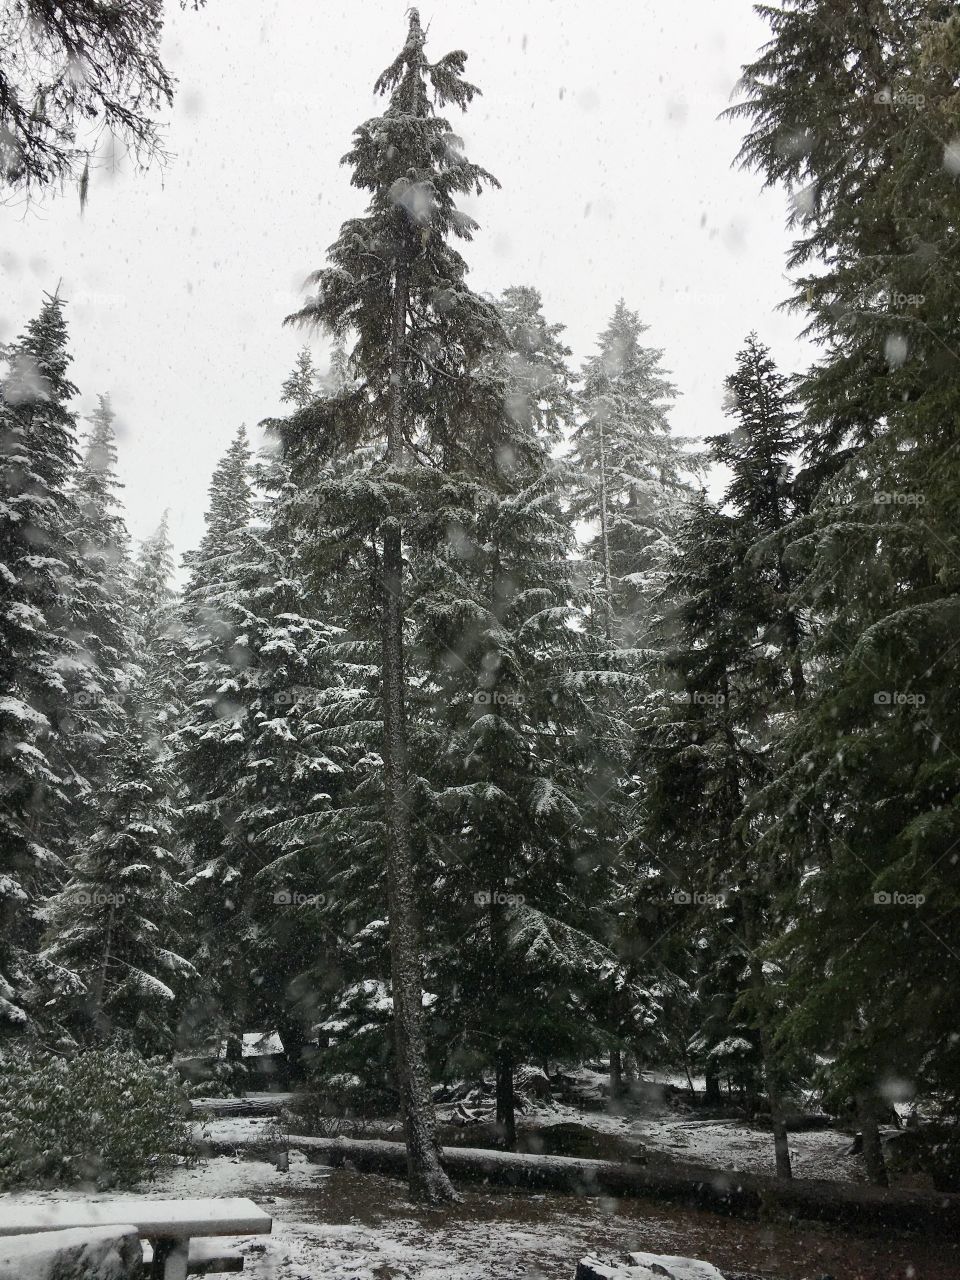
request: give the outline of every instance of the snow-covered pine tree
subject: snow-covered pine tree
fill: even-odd
[[[63,1022],[81,1044],[102,1042],[122,1036],[146,1054],[172,1051],[178,1014],[191,983],[199,975],[182,953],[188,917],[182,865],[175,852],[175,816],[170,799],[171,779],[147,736],[134,694],[130,695],[122,727],[110,738],[104,769],[107,780],[94,792],[97,826],[73,860],[69,880],[43,909],[49,927],[42,959],[78,975],[85,989],[56,1002]]]
[[[734,512],[744,541],[752,544],[751,559],[758,595],[758,619],[763,629],[763,641],[779,648],[789,672],[794,703],[802,701],[805,682],[800,650],[803,639],[803,617],[792,597],[800,572],[786,561],[783,532],[802,513],[803,486],[797,487],[792,468],[799,444],[792,380],[779,372],[767,346],[752,332],[737,356],[736,371],[726,379],[727,412],[735,424],[731,432],[707,439],[711,458],[731,471],[723,505]]]
[[[774,1122],[778,1174],[791,1175],[780,1101],[784,1070],[772,1046],[770,992],[760,960],[783,875],[772,850],[760,851],[758,825],[746,817],[748,807],[770,778],[771,721],[789,689],[786,664],[763,636],[770,620],[762,576],[749,557],[757,529],[741,519],[739,510],[719,510],[703,494],[682,526],[667,582],[668,598],[676,602],[662,623],[666,681],[661,697],[650,700],[638,725],[638,772],[644,843],[666,875],[658,876],[666,909],[672,911],[689,946],[689,969],[682,974],[697,997],[704,1019],[690,1047],[712,1076],[719,1073],[718,1047],[738,1041],[738,1069],[748,1080],[750,1063],[763,1063]]]
[[[319,374],[309,347],[305,345],[298,354],[294,368],[282,384],[281,399],[283,403],[290,404],[297,408],[303,408],[310,404],[317,397],[319,390]]]
[[[64,734],[70,711],[68,677],[76,668],[76,647],[69,637],[73,549],[71,545],[72,507],[66,489],[77,459],[75,418],[68,405],[76,390],[67,377],[70,360],[62,298],[47,295],[39,315],[7,352],[8,365],[0,393],[0,1022],[6,1032],[24,1030],[37,977],[35,960],[39,937],[37,910],[58,864],[71,805],[64,775]]]
[[[176,593],[172,585],[174,570],[173,546],[169,534],[168,515],[165,511],[157,529],[141,542],[131,566],[129,588],[130,622],[135,638],[136,679],[142,711],[159,742],[165,741],[182,710],[180,694],[181,681],[178,646],[180,634]]]
[[[312,851],[302,856],[281,847],[272,830],[326,803],[335,766],[327,757],[312,720],[330,629],[319,620],[299,572],[297,543],[288,531],[286,510],[298,498],[284,459],[271,452],[255,467],[242,431],[215,472],[204,540],[193,556],[183,611],[187,663],[186,711],[174,737],[187,814],[181,830],[195,863],[190,888],[196,905],[197,962],[211,981],[190,1010],[195,1031],[223,1032],[250,1026],[279,1031],[292,1068],[322,1011],[322,1001],[305,975],[323,969],[331,932],[321,920],[327,892]],[[301,408],[313,401],[320,386],[308,352],[302,354],[282,396]]]
[[[564,325],[547,321],[543,313],[541,292],[530,286],[513,286],[506,288],[497,303],[507,339],[506,369],[507,393],[507,410],[510,418],[527,430],[534,428],[543,446],[554,447],[573,423],[575,414],[573,381],[567,362],[571,352],[563,339]]]
[[[434,483],[437,474],[493,459],[505,427],[501,384],[482,373],[485,355],[503,332],[495,309],[466,287],[466,266],[453,241],[470,237],[476,223],[455,206],[456,195],[480,189],[490,176],[466,159],[460,141],[436,109],[468,106],[477,91],[461,77],[466,55],[457,50],[431,64],[424,54],[425,36],[416,10],[412,10],[404,48],[377,81],[377,90],[390,98],[385,112],[357,128],[347,157],[354,185],[371,193],[367,213],[346,223],[329,253],[330,265],[316,272],[317,296],[293,319],[323,326],[336,336],[356,335],[349,358],[359,388],[350,396],[337,398],[317,425],[332,436],[334,421],[342,447],[365,441],[379,454],[351,484],[355,526],[368,550],[380,610],[379,629],[383,713],[384,815],[388,830],[387,882],[391,935],[392,991],[411,1187],[414,1194],[432,1200],[451,1198],[453,1191],[439,1164],[422,1025],[422,988],[414,900],[414,844],[409,813],[404,626],[404,528],[423,499],[415,490]]]
[[[250,450],[245,427],[240,427],[212,475],[204,534],[198,547],[183,558],[190,573],[179,608],[178,656],[181,667],[182,711],[171,734],[181,801],[179,832],[192,873],[189,883],[199,945],[195,960],[209,981],[200,996],[215,1004],[219,1016],[208,1019],[221,1029],[244,1016],[241,992],[246,990],[246,977],[229,942],[242,905],[249,853],[242,831],[238,785],[246,767],[246,717],[257,692],[246,595],[258,576],[258,563],[251,561],[250,528],[254,504]]]
[[[690,478],[698,463],[686,450],[686,442],[672,434],[668,416],[676,392],[662,366],[663,351],[644,346],[641,340],[647,328],[621,298],[598,342],[598,352],[584,364],[578,400],[582,419],[572,436],[573,460],[578,483],[573,497],[575,515],[589,526],[587,553],[596,571],[599,624],[595,629],[629,649],[641,644],[651,619],[652,602],[661,587],[664,565],[672,546],[672,536],[690,498]]]
[[[580,522],[584,551],[584,577],[590,588],[590,610],[583,623],[598,648],[597,665],[607,669],[607,687],[597,694],[611,720],[627,721],[643,697],[649,665],[648,648],[662,595],[666,565],[682,513],[690,500],[689,480],[699,461],[685,450],[687,442],[672,436],[668,416],[676,392],[662,366],[662,351],[642,345],[646,328],[621,299],[598,342],[598,352],[584,364],[577,400],[579,424],[572,434],[572,510]],[[618,864],[609,868],[611,898],[638,905],[645,891],[643,863],[628,840],[622,843]],[[610,1090],[615,1094],[621,1090],[621,1050],[628,1048],[632,1004],[625,991],[623,1001],[613,1000],[607,1014],[612,1027],[621,1027],[610,1039]],[[617,799],[619,789],[608,782],[598,790],[597,823],[604,840],[622,839],[634,824]],[[627,928],[618,945],[627,952],[645,932],[641,908],[635,938]]]
[[[508,341],[501,355],[509,429],[502,443],[500,465],[469,477],[449,476],[441,492],[442,504],[419,529],[410,549],[415,694],[411,697],[417,813],[434,831],[435,881],[445,906],[432,931],[439,996],[435,1012],[444,1027],[449,1070],[479,1061],[495,1068],[498,1122],[505,1145],[515,1143],[513,1076],[516,1063],[579,1053],[607,1027],[598,1014],[613,989],[630,990],[634,1008],[645,1002],[609,944],[607,873],[594,796],[619,750],[622,771],[624,728],[592,697],[611,675],[595,669],[595,649],[579,622],[573,530],[565,500],[569,477],[549,452],[572,409],[560,326],[546,324],[535,289],[509,290],[501,307]]]
[[[330,1000],[339,946],[327,864],[314,846],[286,848],[276,834],[286,823],[299,824],[306,815],[329,805],[340,788],[341,766],[328,755],[323,733],[314,718],[337,675],[328,650],[337,632],[321,616],[326,594],[311,591],[304,571],[294,515],[300,496],[282,452],[268,447],[253,473],[257,488],[246,545],[247,568],[242,596],[253,687],[242,728],[245,750],[236,788],[237,824],[233,840],[248,852],[242,861],[241,906],[230,945],[237,958],[236,973],[245,977],[244,1003],[256,1023],[279,1030],[291,1069],[302,1072],[301,1054]],[[328,379],[321,379],[306,348],[282,388],[282,400],[302,411],[323,394]]]
[[[184,714],[175,731],[175,751],[187,795],[182,832],[196,874],[230,898],[229,884],[236,874],[227,857],[225,845],[235,824],[235,785],[243,759],[243,719],[254,692],[243,595],[248,582],[247,542],[253,507],[251,455],[245,428],[241,426],[214,472],[211,482],[204,534],[198,549],[184,556],[189,575],[181,606]],[[225,900],[221,907],[228,919],[230,909]]]
[[[70,535],[73,552],[73,587],[71,592],[69,635],[76,648],[79,668],[68,681],[71,708],[68,753],[73,779],[81,780],[79,804],[86,809],[92,789],[105,779],[111,735],[116,732],[124,714],[122,704],[127,689],[132,648],[128,611],[129,537],[120,504],[114,428],[115,415],[107,395],[99,395],[80,460],[69,485],[72,508]],[[87,830],[87,817],[77,813],[79,828]]]
[[[744,99],[733,111],[750,121],[740,160],[793,193],[795,301],[824,354],[803,381],[805,474],[813,505],[788,550],[807,570],[801,593],[821,614],[809,664],[817,679],[788,743],[780,789],[770,789],[771,839],[792,850],[804,884],[786,954],[793,978],[791,1008],[781,1033],[785,1041],[825,1055],[833,1092],[858,1105],[869,1175],[877,1183],[886,1179],[875,1121],[889,1101],[889,1080],[904,1080],[954,1114],[960,1094],[960,1044],[950,1032],[958,1018],[955,955],[960,946],[955,860],[958,835],[960,713],[955,696],[960,585],[956,547],[958,382],[957,287],[951,248],[960,204],[953,142],[959,131],[957,17],[951,9],[876,0],[833,5],[827,22],[816,0],[795,0],[782,8],[765,10],[773,37],[743,75]]]

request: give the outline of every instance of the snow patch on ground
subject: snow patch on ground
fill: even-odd
[[[355,1220],[337,1223],[309,1220],[309,1191],[334,1174],[329,1168],[311,1164],[297,1151],[290,1154],[290,1173],[278,1173],[271,1163],[220,1156],[193,1168],[176,1169],[141,1191],[147,1198],[248,1196],[275,1218],[271,1236],[224,1237],[222,1243],[245,1253],[244,1275],[253,1280],[390,1280],[489,1280],[493,1277],[528,1276],[532,1280],[542,1273],[573,1276],[577,1259],[595,1248],[598,1202],[570,1203],[570,1212],[560,1228],[556,1221],[526,1225],[485,1221],[420,1222],[405,1216],[371,1224]],[[15,1193],[2,1197],[6,1205],[112,1198],[74,1189]],[[384,1182],[385,1196],[403,1205],[404,1190]]]

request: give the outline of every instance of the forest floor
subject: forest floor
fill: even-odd
[[[779,1280],[955,1280],[960,1272],[960,1245],[886,1232],[882,1238],[820,1227],[746,1221],[653,1201],[480,1189],[464,1189],[461,1203],[434,1210],[413,1207],[398,1180],[315,1165],[294,1151],[286,1174],[265,1161],[223,1156],[162,1176],[143,1190],[145,1195],[164,1197],[245,1195],[274,1215],[274,1234],[231,1241],[245,1253],[247,1280],[573,1280],[577,1260],[588,1253],[614,1261],[630,1250],[702,1258],[723,1270],[747,1272]],[[33,1203],[70,1198],[91,1198],[87,1192],[23,1192],[2,1199]]]
[[[149,1196],[247,1195],[274,1215],[274,1235],[237,1241],[247,1260],[244,1275],[256,1280],[573,1280],[577,1260],[588,1253],[613,1262],[632,1250],[700,1258],[724,1270],[784,1280],[950,1280],[960,1275],[960,1244],[890,1231],[868,1234],[814,1224],[749,1221],[661,1201],[470,1186],[462,1189],[463,1202],[437,1210],[412,1206],[399,1179],[314,1164],[298,1151],[290,1152],[290,1170],[282,1174],[252,1151],[268,1146],[273,1119],[260,1115],[203,1120],[197,1133],[236,1149],[164,1175],[143,1190]],[[643,1148],[650,1163],[694,1163],[722,1169],[772,1173],[772,1136],[765,1126],[691,1107],[680,1094],[648,1089],[611,1110],[603,1098],[600,1074],[580,1073],[572,1097],[528,1102],[519,1120],[518,1147],[526,1151],[624,1160]],[[859,1157],[848,1155],[850,1135],[830,1128],[790,1133],[796,1176],[862,1180]],[[476,1119],[462,1124],[453,1103],[437,1108],[445,1145],[492,1146],[494,1135],[486,1103],[468,1108]],[[362,1124],[350,1136],[400,1138],[398,1126],[387,1120]],[[30,1201],[90,1196],[75,1191],[24,1193],[2,1199]],[[255,1102],[280,1102],[281,1095],[255,1095]]]
[[[775,1169],[773,1141],[770,1126],[730,1114],[715,1114],[687,1105],[681,1092],[667,1094],[663,1087],[674,1083],[673,1077],[648,1077],[643,1090],[612,1105],[603,1096],[605,1077],[581,1067],[575,1074],[576,1086],[566,1100],[529,1101],[517,1114],[518,1151],[624,1161],[644,1152],[649,1163],[689,1164],[732,1171],[774,1175]],[[792,1132],[789,1137],[794,1177],[865,1182],[861,1157],[849,1155],[853,1135],[830,1127]],[[436,1108],[442,1143],[448,1146],[491,1147],[497,1146],[492,1097],[479,1107],[470,1108],[479,1118],[466,1124],[459,1120],[457,1105],[440,1103]],[[217,1142],[252,1143],[265,1134],[273,1122],[261,1116],[205,1120],[202,1132]],[[344,1136],[363,1138],[401,1138],[401,1129],[398,1121],[375,1120],[343,1124]],[[271,1095],[255,1094],[256,1099],[267,1100]],[[295,1095],[272,1095],[289,1101]],[[294,1126],[290,1132],[313,1132]]]

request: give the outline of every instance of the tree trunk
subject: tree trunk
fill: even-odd
[[[496,1074],[496,1124],[501,1143],[506,1150],[512,1151],[516,1150],[516,1133],[514,1079],[514,1063],[512,1051],[504,1046],[499,1046],[495,1066]]]
[[[608,641],[612,640],[613,622],[613,601],[611,563],[609,544],[608,523],[608,499],[606,469],[606,449],[604,427],[605,406],[601,404],[598,410],[600,479],[600,498],[599,507],[604,589],[605,635]]]
[[[611,1101],[620,1098],[623,1092],[622,1063],[620,1048],[611,1048],[609,1058],[609,1090]]]
[[[397,515],[386,518],[382,529],[383,549],[381,643],[385,815],[388,832],[387,883],[393,1004],[399,1082],[407,1148],[410,1195],[431,1203],[457,1198],[441,1165],[422,1023],[422,985],[418,931],[414,907],[414,874],[410,840],[405,709],[403,562],[401,523]],[[396,271],[391,328],[391,379],[387,442],[387,465],[402,466],[404,449],[405,328],[409,295],[409,271],[403,263]]]
[[[888,1176],[878,1126],[876,1098],[872,1094],[862,1093],[857,1096],[857,1113],[862,1135],[862,1152],[868,1179],[874,1185],[884,1187],[889,1185]]]
[[[303,1052],[307,1042],[303,1026],[298,1019],[285,1017],[281,1014],[277,1019],[277,1027],[284,1051],[284,1088],[289,1089],[302,1082],[304,1071]]]
[[[715,1066],[709,1059],[705,1069],[705,1104],[718,1107],[722,1101],[720,1078]]]
[[[769,1042],[769,1038],[761,1012],[758,1030],[765,1083],[770,1109],[774,1139],[776,1173],[779,1178],[792,1179],[791,1162],[776,1060]],[[756,953],[751,953],[751,968],[754,985],[758,992],[762,991],[765,984],[761,962]]]
[[[111,901],[109,908],[107,927],[100,967],[98,974],[94,997],[94,1020],[95,1034],[98,1040],[108,1040],[110,1028],[106,1025],[103,1013],[107,972],[111,958],[112,936],[115,914],[115,902]]]

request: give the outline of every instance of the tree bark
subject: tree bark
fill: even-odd
[[[496,1060],[496,1126],[503,1148],[513,1152],[516,1148],[516,1130],[514,1080],[514,1063],[512,1051],[508,1047],[500,1045],[498,1049]]]
[[[857,1113],[862,1135],[862,1152],[868,1179],[873,1185],[884,1187],[889,1186],[889,1181],[878,1127],[876,1097],[869,1093],[860,1093],[857,1098]]]
[[[758,1030],[765,1083],[770,1109],[774,1139],[776,1175],[780,1178],[791,1179],[792,1173],[788,1137],[784,1119],[784,1112],[775,1057],[769,1042],[769,1038],[761,1013]],[[765,985],[761,961],[754,952],[751,956],[751,969],[754,985],[759,994]]]
[[[402,529],[399,517],[391,514],[382,525],[382,585],[381,656],[384,729],[383,749],[386,822],[388,831],[387,882],[394,1026],[397,1050],[398,1073],[407,1147],[409,1188],[413,1198],[437,1203],[457,1197],[441,1165],[422,1022],[422,985],[419,939],[414,904],[414,876],[410,837],[405,707],[404,618]],[[406,363],[404,349],[409,293],[409,267],[403,262],[396,269],[391,326],[391,369],[386,458],[389,467],[402,466],[404,451],[404,395]]]
[[[614,1047],[610,1049],[609,1060],[609,1090],[611,1101],[620,1098],[623,1092],[622,1059],[619,1048]]]
[[[722,1101],[720,1078],[715,1066],[712,1062],[708,1061],[705,1071],[705,1091],[704,1098],[706,1105],[719,1106]]]
[[[109,1029],[105,1024],[103,1013],[107,970],[110,962],[115,911],[115,902],[111,901],[109,908],[107,927],[100,967],[95,990],[94,1001],[94,1020],[95,1033],[98,1039],[104,1040],[108,1038]]]
[[[277,1018],[277,1027],[283,1047],[284,1055],[285,1088],[289,1089],[302,1081],[304,1071],[303,1052],[307,1042],[303,1025],[298,1019],[287,1017],[282,1012]]]
[[[600,479],[600,498],[599,507],[604,589],[605,636],[608,641],[612,641],[613,621],[613,603],[612,580],[608,525],[608,498],[606,468],[606,448],[604,426],[605,405],[600,404],[598,412]]]

